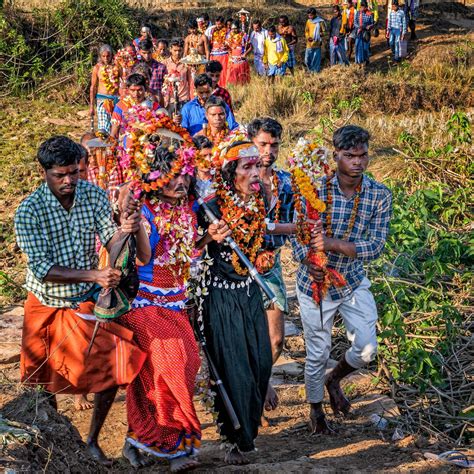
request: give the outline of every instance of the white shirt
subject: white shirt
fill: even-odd
[[[263,56],[264,52],[264,42],[267,37],[268,37],[268,33],[267,30],[262,28],[259,32],[253,30],[250,35],[250,36],[249,40],[251,44],[253,49],[254,55],[261,56]]]

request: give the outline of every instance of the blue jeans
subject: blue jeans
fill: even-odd
[[[400,59],[400,50],[401,30],[399,29],[391,28],[390,31],[389,41],[390,47],[394,56],[395,61],[396,60]]]
[[[349,64],[349,61],[347,60],[345,47],[344,40],[340,40],[336,46],[332,38],[331,38],[329,42],[330,54],[330,65],[341,64]]]
[[[306,48],[305,55],[305,63],[307,67],[310,72],[320,72],[321,68],[321,48],[319,47],[317,48]]]
[[[358,34],[356,38],[355,43],[355,62],[358,64],[363,64],[369,60],[370,52],[370,41],[364,41],[362,34]]]

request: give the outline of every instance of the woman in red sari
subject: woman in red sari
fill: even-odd
[[[247,35],[243,32],[239,32],[237,25],[232,24],[231,30],[226,41],[230,51],[230,56],[228,64],[227,81],[228,84],[246,84],[250,82],[250,67],[244,55],[247,40],[246,42]]]
[[[195,467],[199,464],[195,456],[200,445],[201,429],[193,403],[195,379],[200,366],[199,352],[185,306],[187,300],[186,289],[191,260],[196,250],[197,223],[193,200],[187,198],[194,168],[195,149],[189,148],[179,148],[176,152],[173,147],[151,146],[152,156],[148,155],[150,172],[144,176],[144,183],[155,190],[146,191],[142,214],[152,250],[152,257],[149,264],[139,267],[140,288],[131,311],[121,318],[121,324],[133,331],[136,343],[148,356],[139,374],[127,389],[127,399],[128,431],[123,454],[136,469],[147,464],[147,460],[141,455],[140,450],[157,457],[169,459],[171,471],[175,472]],[[208,230],[209,235],[220,241],[219,235],[226,237],[226,225],[222,222]]]

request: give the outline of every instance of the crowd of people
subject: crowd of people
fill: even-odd
[[[28,262],[20,377],[24,383],[43,386],[54,405],[56,392],[75,394],[78,406],[87,407],[87,394],[94,393],[93,414],[87,445],[90,453],[100,463],[111,465],[98,443],[98,437],[119,387],[126,386],[128,429],[122,453],[135,468],[146,466],[153,456],[169,460],[172,472],[197,467],[202,430],[193,402],[198,374],[206,380],[203,394],[211,399],[219,432],[227,444],[225,459],[230,465],[246,463],[245,453],[253,451],[260,426],[266,424],[265,411],[278,408],[278,397],[270,382],[271,368],[282,352],[288,303],[281,262],[281,247],[290,243],[297,266],[297,293],[307,350],[305,380],[311,430],[315,433],[330,434],[322,404],[326,386],[334,413],[349,414],[350,406],[339,385],[345,376],[373,360],[377,350],[376,328],[377,310],[363,265],[382,254],[391,215],[391,194],[386,187],[364,174],[369,162],[369,132],[351,124],[334,132],[332,158],[336,168],[319,179],[319,195],[325,204],[317,221],[309,212],[310,203],[298,196],[293,175],[276,166],[283,133],[282,125],[272,117],[256,117],[246,125],[237,123],[227,83],[250,78],[247,52],[253,51],[256,74],[280,75],[295,70],[297,33],[286,17],[265,31],[259,21],[250,22],[246,11],[233,23],[218,17],[212,26],[206,16],[190,22],[186,39],[156,42],[146,26],[138,37],[115,55],[107,44],[100,47],[98,64],[92,69],[90,113],[97,118],[98,133],[86,132],[78,144],[63,136],[53,136],[40,145],[37,156],[46,181],[20,205],[15,216],[16,239]],[[325,23],[310,8],[305,35],[307,40],[306,63],[309,70],[318,70]],[[351,346],[327,379],[325,373],[331,346],[331,332],[336,311],[343,317]],[[340,32],[345,20],[373,27],[375,20],[362,0],[355,14],[336,8],[329,32]],[[312,251],[327,255],[327,266],[342,275],[343,283],[315,300],[314,286],[327,281],[329,271],[309,257]],[[202,327],[210,360],[202,363],[193,328]],[[347,59],[343,37],[332,45],[330,57]],[[406,22],[397,30],[399,15],[389,18],[390,33],[399,38]],[[220,378],[210,370],[214,385],[207,382],[206,368],[213,366]],[[103,310],[103,300],[113,301],[113,310]],[[355,34],[355,55],[363,54]],[[234,247],[238,247],[249,262],[244,262]],[[96,330],[100,318],[111,318]],[[262,291],[263,280],[270,293]]]

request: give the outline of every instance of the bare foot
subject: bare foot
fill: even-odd
[[[224,460],[227,464],[236,465],[240,465],[247,464],[249,460],[245,457],[243,453],[241,453],[239,449],[234,447],[235,448],[230,449],[226,454]]]
[[[312,407],[310,415],[310,424],[311,434],[321,434],[328,435],[333,434],[333,430],[329,427],[326,421],[324,412],[321,410],[314,410]]]
[[[266,411],[270,411],[276,409],[279,401],[278,396],[276,392],[270,383],[269,382],[267,389],[267,391],[265,400],[265,404],[264,406]]]
[[[181,472],[193,469],[200,465],[199,461],[190,457],[186,456],[180,456],[182,457],[175,458],[170,460],[170,468],[171,472]]]
[[[122,454],[130,463],[132,467],[137,468],[144,467],[148,466],[152,464],[152,460],[143,455],[137,448],[133,446],[127,441],[126,441],[122,450]]]
[[[74,406],[77,411],[79,411],[88,410],[93,408],[93,403],[91,402],[87,399],[87,395],[80,394],[76,394],[75,396],[74,394]]]
[[[345,397],[340,385],[339,381],[333,379],[330,374],[326,380],[325,384],[330,398],[330,404],[333,411],[335,415],[341,413],[346,416],[350,413],[351,405],[348,399]]]
[[[266,428],[270,426],[270,424],[268,420],[265,416],[264,414],[263,416],[262,414],[260,423],[263,428]]]
[[[87,449],[90,456],[99,463],[106,467],[108,467],[112,466],[113,462],[113,461],[107,458],[101,449],[98,445],[96,441],[88,441],[87,444]]]

